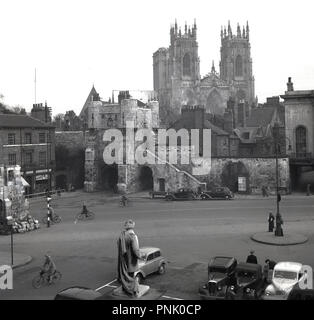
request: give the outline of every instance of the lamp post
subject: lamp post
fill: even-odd
[[[14,259],[13,256],[13,225],[14,221],[12,216],[8,216],[6,217],[7,221],[7,225],[10,227],[11,237],[11,267],[13,268]]]

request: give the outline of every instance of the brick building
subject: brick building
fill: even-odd
[[[54,179],[55,157],[55,128],[50,124],[45,123],[41,121],[25,115],[16,115],[0,114],[0,164],[9,166],[20,165],[21,169],[21,174],[30,186],[25,192],[29,193],[43,192],[46,188],[54,188],[55,184]]]

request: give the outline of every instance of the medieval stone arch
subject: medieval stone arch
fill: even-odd
[[[249,184],[250,186],[249,179],[250,177],[249,172],[245,165],[244,165],[242,161],[232,162],[233,161],[228,161],[223,168],[221,176],[222,185],[228,187],[231,191],[235,192],[239,192],[248,193],[249,191]]]

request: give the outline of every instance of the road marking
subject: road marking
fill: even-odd
[[[116,287],[115,288],[118,286],[112,286],[110,285],[116,281],[118,280],[116,279],[114,279],[114,280],[94,290],[97,291],[98,291],[106,287],[110,287],[108,286],[112,287]]]
[[[164,295],[161,297],[174,300],[184,300],[184,299],[172,297]]]
[[[97,291],[98,291],[106,287],[117,288],[117,286],[111,284],[117,281],[117,279],[115,279],[110,282],[94,290]],[[160,296],[167,299],[178,300],[184,300],[180,298],[177,298],[169,296],[163,295],[164,296]]]

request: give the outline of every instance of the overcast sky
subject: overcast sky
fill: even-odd
[[[160,0],[156,1],[146,0],[26,0],[0,0],[0,93],[4,95],[3,101],[10,105],[23,105],[29,112],[35,99],[34,88],[34,70],[37,69],[37,102],[47,102],[53,109],[53,114],[72,110],[79,113],[93,84],[102,98],[107,99],[111,94],[111,90],[136,89],[149,90],[153,89],[152,54],[160,47],[168,47],[170,39],[169,32],[170,25],[177,18],[179,25],[184,26],[185,20],[191,25],[196,17],[197,24],[201,75],[204,76],[211,69],[211,61],[215,60],[218,69],[220,50],[220,28],[230,20],[234,33],[238,22],[243,26],[248,19],[250,27],[251,51],[256,85],[255,90],[260,102],[264,102],[267,96],[283,94],[286,88],[287,77],[291,76],[296,90],[314,89],[314,0],[265,0],[261,1],[233,0],[216,1],[208,0]]]

